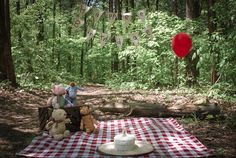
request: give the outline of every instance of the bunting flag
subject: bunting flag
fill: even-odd
[[[145,10],[141,10],[137,12],[137,14],[139,18],[139,20],[140,18],[142,22],[145,23],[145,19],[146,11]]]
[[[132,44],[136,46],[137,45],[139,44],[139,40],[140,38],[138,32],[132,32],[134,33],[130,33],[129,37],[131,41]]]
[[[94,12],[93,17],[94,15],[94,21],[95,23],[99,20],[103,13],[104,12],[98,9],[95,9]]]
[[[107,41],[108,41],[109,35],[105,33],[101,33],[100,40],[101,47],[103,47]]]
[[[124,24],[125,28],[126,27],[130,24],[132,16],[132,14],[130,13],[123,13],[122,16],[122,20]]]
[[[88,29],[86,33],[86,42],[88,42],[93,36],[94,38],[95,33],[96,35],[96,30],[91,29],[93,28],[88,28]]]
[[[152,31],[152,27],[151,26],[147,26],[144,30],[144,31],[148,37],[152,37],[153,36]]]
[[[123,42],[123,37],[121,36],[115,36],[116,43],[120,50],[122,48]]]
[[[74,26],[79,28],[80,27],[84,24],[84,20],[81,20],[78,16],[78,19],[77,17],[74,23]]]
[[[86,14],[91,8],[83,4],[82,4],[80,8],[80,12],[79,13],[80,17]]]
[[[107,12],[108,20],[110,25],[114,23],[114,22],[117,17],[117,13],[113,13],[109,12],[108,14]]]

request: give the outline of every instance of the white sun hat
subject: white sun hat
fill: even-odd
[[[114,142],[105,143],[98,147],[98,151],[103,154],[109,155],[124,156],[131,156],[142,155],[150,153],[154,150],[153,145],[146,141],[138,141],[134,140],[136,139],[134,135],[132,135],[126,134],[126,132],[125,127],[122,132],[122,134],[116,135],[114,138]]]
[[[133,150],[127,151],[120,151],[115,148],[115,146],[114,142],[111,142],[103,144],[102,145],[98,147],[98,151],[103,154],[109,155],[124,156],[133,156],[142,155],[150,153],[155,149],[153,147],[149,142],[145,141],[135,141],[135,148]]]

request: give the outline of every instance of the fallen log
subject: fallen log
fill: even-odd
[[[104,113],[115,114],[119,113],[127,117],[131,116],[134,117],[192,117],[194,113],[195,113],[197,117],[201,119],[205,119],[207,115],[211,114],[215,117],[220,114],[220,107],[215,103],[209,103],[209,102],[204,104],[194,105],[193,106],[192,110],[181,109],[173,110],[166,107],[168,106],[158,103],[110,103],[98,108],[98,110],[99,110]]]

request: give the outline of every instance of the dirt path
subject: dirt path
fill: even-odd
[[[97,119],[102,120],[122,118],[126,115],[131,112],[132,105],[138,105],[141,107],[153,106],[160,105],[157,109],[161,111],[160,106],[170,111],[180,112],[190,112],[196,108],[193,104],[201,98],[201,96],[195,95],[190,95],[186,93],[178,94],[174,92],[171,93],[167,92],[157,92],[159,93],[144,91],[117,91],[109,89],[99,85],[87,85],[84,91],[78,93],[78,101],[79,105],[89,105],[94,110],[93,114]],[[15,153],[18,152],[27,146],[31,142],[32,138],[38,134],[38,123],[37,108],[40,106],[45,106],[47,98],[51,95],[49,91],[41,91],[36,90],[32,91],[14,90],[5,90],[0,87],[0,130],[1,128],[0,137],[0,157],[14,157]],[[200,121],[194,117],[185,119],[177,118],[180,123],[190,132],[196,136],[199,140],[209,148],[215,150],[217,154],[217,157],[231,157],[236,155],[235,147],[236,145],[236,131],[229,124],[227,119],[208,119],[204,121]],[[216,101],[223,107],[229,111],[235,110],[235,104],[220,101]],[[144,111],[142,114],[153,115],[153,113],[144,113],[148,111]],[[162,116],[163,114],[159,112],[158,115]]]

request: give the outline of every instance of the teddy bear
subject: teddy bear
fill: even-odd
[[[47,131],[48,130],[49,131],[49,135],[53,137],[53,138],[57,140],[61,140],[66,137],[69,136],[70,132],[69,130],[66,130],[66,124],[69,123],[70,123],[70,119],[66,118],[67,116],[67,114],[65,110],[61,109],[54,109],[51,116],[52,117],[51,121],[48,122],[45,127]]]
[[[84,106],[80,107],[81,120],[80,127],[81,130],[86,132],[87,133],[96,133],[98,132],[96,127],[95,126],[96,122],[93,117],[92,118],[91,112],[88,106]]]
[[[67,93],[66,92],[65,88],[61,85],[54,85],[51,90],[53,95],[54,96],[50,97],[47,101],[47,105],[50,106],[51,106],[55,109],[62,107],[64,107],[65,103],[65,99],[64,99],[63,95]]]

